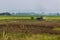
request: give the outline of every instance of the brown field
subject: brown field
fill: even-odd
[[[52,21],[54,22],[50,21],[42,21],[34,20],[36,21],[32,20],[18,20],[10,21],[6,20],[8,21],[0,21],[0,32],[4,31],[9,32],[15,32],[26,33],[30,34],[28,33],[38,34],[42,33],[45,34],[43,33],[54,34],[60,34],[60,30],[52,30],[55,28],[60,28],[60,22],[58,22]]]

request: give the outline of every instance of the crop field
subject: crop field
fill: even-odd
[[[52,21],[50,20],[56,21],[60,21],[60,16],[44,16],[44,19],[48,20]]]
[[[31,17],[35,17],[33,18],[35,19],[40,16],[0,16],[0,20],[7,20],[5,19],[9,20],[14,19],[12,20],[19,19],[31,19]],[[46,20],[60,20],[60,16],[44,16],[42,17]]]
[[[35,19],[39,17],[34,17],[34,19],[31,19],[31,17],[27,17],[23,16],[25,17],[17,16],[0,16],[0,40],[60,40],[60,16],[50,16],[52,17],[48,16],[44,16],[43,18],[44,20],[42,21]]]
[[[20,16],[0,16],[0,20],[7,20],[5,19],[9,20],[14,19],[12,20],[19,19],[31,19],[31,17],[29,16],[22,16],[24,17]],[[34,17],[35,20],[37,17]]]

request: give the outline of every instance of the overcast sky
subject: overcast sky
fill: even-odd
[[[60,0],[0,0],[0,12],[60,12]]]

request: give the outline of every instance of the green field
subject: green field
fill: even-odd
[[[31,19],[31,16],[0,16],[0,20],[10,19],[14,19],[12,20],[17,19]],[[60,20],[60,16],[43,16],[43,19],[48,20]],[[34,16],[33,15],[34,19],[38,18],[38,16]]]
[[[0,20],[3,20],[8,19],[6,20],[10,19],[8,20],[13,19],[13,20],[16,19],[31,19],[31,17],[29,16],[22,16],[24,17],[20,16],[0,16]],[[36,19],[36,17],[33,18]]]

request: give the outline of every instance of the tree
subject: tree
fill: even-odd
[[[59,15],[59,13],[56,14]]]
[[[32,16],[31,19],[34,19]]]
[[[0,13],[0,15],[12,15],[8,12],[3,12],[5,13]]]

